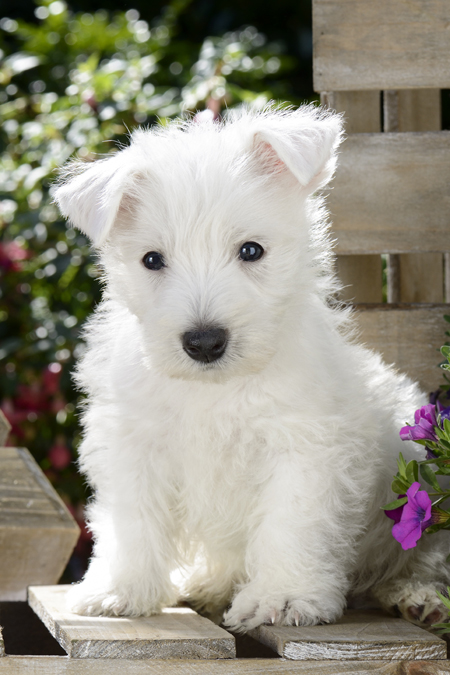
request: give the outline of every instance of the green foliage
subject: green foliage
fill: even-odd
[[[70,374],[83,348],[79,329],[100,297],[100,271],[86,238],[72,229],[67,229],[51,200],[50,189],[58,168],[73,154],[88,161],[114,151],[136,124],[149,124],[210,107],[216,117],[222,109],[244,103],[261,106],[271,98],[286,99],[289,86],[283,75],[292,65],[276,45],[267,44],[264,36],[252,27],[205,40],[199,52],[197,46],[176,38],[178,13],[187,7],[187,0],[174,0],[149,26],[135,9],[110,15],[104,11],[81,14],[72,12],[63,0],[41,0],[36,7],[37,25],[4,18],[0,20],[0,237],[1,302],[0,307],[0,364],[2,368],[2,408],[14,426],[10,442],[27,445],[69,505],[77,509],[87,495],[73,464],[80,436],[77,409],[81,396],[74,390]]]

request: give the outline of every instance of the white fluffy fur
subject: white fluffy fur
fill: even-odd
[[[98,245],[106,277],[106,297],[87,327],[89,349],[78,369],[78,382],[89,394],[80,464],[96,494],[87,512],[95,540],[94,555],[85,579],[71,591],[71,608],[82,614],[149,615],[176,601],[179,591],[172,582],[174,570],[184,570],[184,593],[197,608],[214,616],[228,607],[224,622],[234,630],[247,630],[265,622],[310,624],[338,619],[348,598],[371,593],[387,608],[397,604],[407,619],[410,607],[423,604],[442,610],[429,590],[450,580],[444,561],[449,548],[444,538],[424,536],[417,549],[404,553],[391,536],[391,524],[379,507],[392,499],[390,484],[399,450],[419,457],[414,443],[400,443],[398,430],[426,400],[417,386],[349,337],[352,322],[347,311],[331,306],[336,284],[330,273],[330,247],[323,201],[312,193],[332,178],[341,131],[340,117],[308,106],[295,111],[238,112],[222,124],[189,122],[133,132],[130,146],[107,159],[70,167],[54,196],[63,214]],[[181,346],[182,333],[203,326],[221,326],[230,332],[224,357],[208,366],[190,359]],[[245,263],[237,255],[245,241],[258,241],[266,250],[259,262]],[[146,269],[141,261],[147,251],[161,251],[168,266],[157,272]]]

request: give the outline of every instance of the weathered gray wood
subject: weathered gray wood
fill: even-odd
[[[444,263],[443,254],[435,253],[424,253],[422,254],[404,254],[399,256],[400,260],[400,268],[399,291],[398,301],[406,303],[440,303],[444,302]]]
[[[391,273],[388,277],[388,302],[431,302],[438,303],[444,301],[444,274],[443,255],[438,253],[413,254],[393,255],[389,256],[388,268]],[[440,91],[436,89],[425,89],[421,90],[392,90],[383,92],[384,132],[404,132],[437,131],[441,130],[441,110]],[[397,273],[392,275],[394,268]]]
[[[341,301],[357,303],[378,303],[382,301],[382,263],[380,255],[357,255],[349,256],[341,255],[336,257],[336,273],[343,286],[340,296]]]
[[[25,600],[27,586],[31,584],[55,583],[59,580],[79,536],[79,528],[64,504],[27,450],[7,447],[0,450],[0,600]]]
[[[400,277],[400,260],[401,256],[397,254],[391,254],[387,256],[387,297],[387,303],[400,303],[400,290],[401,286]]]
[[[29,588],[28,595],[29,604],[70,657],[81,659],[89,658],[144,659],[160,658],[173,659],[218,659],[235,657],[235,641],[233,636],[210,621],[186,607],[164,609],[162,614],[149,617],[130,618],[124,617],[85,617],[68,612],[65,605],[68,586],[38,586]]]
[[[450,301],[450,254],[446,253],[444,256],[444,263],[445,275],[444,273],[445,281],[445,300],[448,304]]]
[[[334,624],[302,627],[261,626],[250,632],[251,636],[270,647],[284,658],[295,660],[377,660],[399,661],[404,660],[446,659],[447,651],[446,642],[440,638],[432,635],[428,632],[401,619],[391,617],[375,610],[361,611],[351,610]]]
[[[450,132],[437,132],[376,134],[351,134],[343,143],[338,169],[328,196],[328,202],[332,218],[332,230],[337,239],[336,254],[450,252],[450,224],[448,215],[450,211]]]
[[[4,642],[2,633],[2,629],[0,625],[0,657],[3,657],[5,654],[4,646]]]
[[[443,374],[438,365],[442,360],[439,350],[445,339],[444,333],[448,325],[443,318],[443,314],[450,314],[450,304],[439,304],[395,305],[382,304],[374,306],[358,305],[355,315],[356,323],[359,328],[361,341],[369,347],[381,353],[386,363],[395,365],[398,370],[407,374],[414,380],[419,382],[425,392],[435,391],[443,380]]]
[[[345,131],[348,134],[361,133],[375,133],[381,131],[381,122],[380,91],[329,91],[320,93],[320,101],[322,105],[341,113],[344,113]]]
[[[440,131],[442,127],[441,122],[441,105],[439,89],[413,89],[409,90],[389,90],[383,92],[383,128],[385,132]]]
[[[69,675],[252,675],[370,675],[445,675],[450,673],[450,661],[414,661],[410,662],[364,661],[290,661],[278,659],[249,659],[206,661],[183,660],[177,661],[149,660],[133,661],[129,660],[93,659],[76,660],[65,657],[15,657],[0,659],[0,673],[7,675]]]
[[[347,256],[337,256],[336,263],[336,272],[343,286],[339,296],[342,301],[361,302],[382,302],[382,272],[381,259],[379,255]],[[380,108],[380,92],[374,91],[352,91],[348,92],[321,92],[321,104],[344,114],[346,134],[378,132],[381,130]]]
[[[339,0],[313,0],[313,74],[315,91],[403,89],[416,88],[450,88],[450,55],[448,26],[450,22],[450,3],[446,0]]]
[[[11,428],[11,426],[9,422],[2,411],[0,409],[0,447],[4,445],[6,441]]]

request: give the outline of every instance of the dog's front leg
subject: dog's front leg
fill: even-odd
[[[248,582],[241,587],[225,617],[225,624],[235,631],[246,631],[264,623],[274,623],[280,625],[308,625],[336,620],[342,613],[348,588],[347,576],[350,572],[353,554],[352,540],[355,534],[344,499],[339,497],[339,474],[319,472],[312,462],[308,465],[300,455],[293,452],[278,456],[271,467],[271,474],[260,496],[259,506],[253,515],[254,528],[248,545],[246,561]]]
[[[114,502],[103,499],[100,490],[94,504],[90,507],[89,518],[95,541],[94,552],[89,568],[82,582],[71,589],[68,595],[68,606],[75,613],[91,615],[114,615],[147,616],[161,611],[162,607],[170,605],[176,601],[177,593],[170,580],[170,573],[175,565],[175,540],[174,523],[170,516],[170,506],[164,502],[163,495],[153,493],[148,486],[145,494],[134,484],[135,492],[131,491],[125,480],[113,490]]]

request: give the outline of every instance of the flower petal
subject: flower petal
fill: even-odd
[[[403,550],[407,550],[416,546],[422,534],[422,530],[420,522],[416,519],[408,519],[394,525],[392,530],[392,534],[397,541],[401,544]]]

